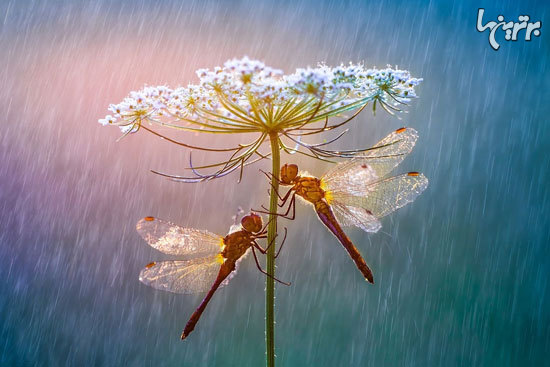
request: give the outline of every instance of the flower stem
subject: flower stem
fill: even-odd
[[[266,277],[266,363],[267,367],[275,367],[275,362],[274,324],[274,305],[275,291],[274,287],[275,265],[275,254],[276,246],[275,239],[277,232],[277,215],[270,214],[268,228],[268,237],[267,239],[269,247],[267,254],[267,272],[270,276]],[[277,192],[279,185],[280,157],[280,148],[277,132],[269,134],[272,153],[272,177],[271,182],[272,188],[270,192],[270,213],[277,213],[277,207],[278,199]]]

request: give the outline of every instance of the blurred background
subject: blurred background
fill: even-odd
[[[543,1],[504,2],[462,1],[215,1],[1,0],[0,13],[0,366],[261,366],[264,362],[264,279],[249,256],[230,285],[217,292],[194,333],[183,343],[178,337],[203,295],[172,295],[143,286],[137,279],[143,265],[166,257],[147,246],[135,231],[135,224],[142,216],[151,215],[225,235],[239,206],[247,210],[267,202],[267,182],[257,169],[270,167],[269,160],[248,168],[240,185],[236,174],[204,184],[175,183],[148,172],[152,169],[181,175],[187,165],[189,152],[142,131],[117,142],[118,128],[102,128],[96,121],[106,115],[108,106],[147,84],[177,86],[196,82],[195,69],[221,65],[227,59],[247,55],[286,72],[322,61],[330,64],[364,61],[367,66],[397,65],[424,79],[418,90],[419,97],[400,118],[364,111],[334,148],[367,147],[402,125],[416,128],[421,136],[414,151],[396,170],[424,172],[431,185],[414,203],[383,219],[383,228],[377,235],[348,230],[375,273],[376,285],[366,284],[339,244],[320,223],[309,206],[297,205],[297,221],[285,223],[290,233],[277,267],[278,277],[292,283],[291,287],[278,286],[276,304],[278,365],[285,366],[543,366],[550,349],[550,126],[548,7]],[[485,6],[485,22],[502,14],[510,21],[525,13],[543,22],[542,35],[530,41],[504,42],[504,32],[498,32],[499,52],[490,49],[487,33],[476,32],[477,9]],[[194,136],[186,133],[169,135],[187,142],[223,147],[252,137]],[[293,161],[317,176],[331,165],[292,156],[282,156],[282,162]],[[194,152],[197,164],[215,161],[219,156]]]

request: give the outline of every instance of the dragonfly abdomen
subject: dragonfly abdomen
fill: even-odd
[[[217,289],[220,285],[235,268],[235,264],[231,262],[225,262],[221,267],[215,282],[214,283],[208,293],[188,321],[182,334],[180,339],[184,340],[194,329],[196,324],[199,320],[203,312]]]
[[[359,252],[352,242],[344,232],[335,217],[329,205],[322,200],[320,200],[314,204],[318,216],[323,223],[335,236],[344,247],[356,265],[367,281],[374,284],[374,280],[372,272]]]

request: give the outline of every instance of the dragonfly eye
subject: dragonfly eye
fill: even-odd
[[[242,227],[247,231],[252,233],[256,233],[260,231],[262,228],[263,224],[261,216],[252,213],[247,215],[242,218],[241,223]]]
[[[281,167],[281,178],[280,178],[283,184],[291,184],[293,180],[297,177],[298,171],[298,166],[295,164],[286,164]]]

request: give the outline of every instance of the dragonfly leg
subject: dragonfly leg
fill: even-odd
[[[285,213],[282,217],[289,220],[294,220],[295,218],[296,200],[296,194],[294,194]],[[288,216],[288,212],[289,214],[291,207],[292,209],[292,215],[290,216]]]
[[[287,237],[287,228],[285,227],[284,229],[285,233],[283,239],[277,252],[274,257],[275,259],[278,258],[278,257],[285,242]]]
[[[261,252],[265,254],[274,243],[276,238],[278,237],[278,233],[276,233],[274,238],[273,238],[265,249],[263,249],[255,240],[254,242],[259,250],[262,249],[262,251]],[[285,226],[285,230],[286,232],[286,228]],[[259,238],[261,237],[257,237],[255,238]],[[261,238],[265,238],[267,237],[263,237]],[[285,235],[286,237],[286,234]]]
[[[270,214],[269,210],[266,206],[262,204],[261,207],[264,211],[262,213],[266,214]]]
[[[278,194],[280,201],[281,199],[281,204],[278,204],[279,207],[283,207],[286,203],[292,191],[294,190],[290,189],[289,189],[285,195],[285,196],[281,198]]]
[[[271,173],[269,173],[261,169],[258,170],[263,173],[268,179],[269,180],[271,181],[273,179],[279,182],[280,184],[280,180]]]
[[[284,214],[278,213],[274,213],[269,211],[266,207],[262,205],[262,209],[265,209],[263,210],[253,210],[254,212],[269,215],[280,216],[284,216]]]
[[[254,247],[263,254],[265,255],[267,252],[267,251],[257,244],[255,244]]]
[[[275,189],[275,188],[271,182],[270,181],[271,189],[268,189],[268,193],[269,197],[271,194],[271,190],[274,190],[278,197],[281,202],[280,205],[278,202],[278,206],[280,207],[284,206],[285,203],[288,198],[288,197],[290,194],[289,193],[293,190],[291,189],[283,196],[280,195],[277,189]]]
[[[289,281],[288,283],[280,280],[264,271],[261,267],[258,260],[257,256],[255,252],[254,247],[252,247],[252,250],[255,261],[257,266],[260,271],[261,272],[274,280],[282,284],[289,286],[292,284]]]
[[[268,249],[269,248],[265,248],[265,249],[258,244],[255,240],[251,241],[253,242],[255,248],[263,254],[266,254]]]
[[[269,211],[266,207],[262,205],[261,208],[262,206],[263,211],[259,210],[252,210],[258,213],[266,214],[271,215],[278,216],[286,219],[293,220],[295,219],[295,200],[296,194],[294,193],[291,198],[291,200],[286,212],[284,214],[280,213],[273,213]],[[289,212],[292,207],[293,213],[291,216],[288,216]],[[284,205],[288,199],[288,196],[285,200],[285,201]],[[293,191],[289,190],[289,193]]]
[[[250,210],[256,213],[266,214],[267,215],[282,216],[282,214],[278,213],[274,213],[269,211],[269,209],[262,205],[263,206],[261,206],[263,210],[259,210],[253,209]],[[270,220],[273,220],[274,216],[273,218]],[[264,231],[260,232],[263,233],[263,232]]]
[[[278,232],[275,236],[265,249],[256,242],[256,239],[263,238],[267,238],[267,236],[263,236],[257,237],[253,240],[253,242],[255,245],[254,247],[259,250],[262,254],[266,254],[269,249],[273,244],[278,236]],[[285,228],[285,239],[286,237],[286,226]]]
[[[278,190],[276,190],[272,182],[274,180],[281,184],[281,181],[271,173],[269,173],[261,169],[258,170],[263,173],[267,177],[270,182],[270,185],[272,188],[276,193],[280,200],[284,203],[286,200],[285,198],[289,197],[288,196],[288,191],[284,198],[279,195]],[[282,207],[284,204],[280,205],[278,205]],[[268,190],[269,195],[270,195],[270,191]]]
[[[293,190],[291,189],[290,188],[284,196],[285,197],[281,197],[275,188],[273,186],[272,190],[276,190],[275,191],[281,203],[276,204],[282,208],[286,203],[288,200],[291,194],[294,193],[293,198],[295,194]],[[281,215],[277,213],[271,213],[268,208],[267,209],[264,205],[260,205],[263,210],[263,211],[251,209],[251,211],[258,212],[256,213],[268,214]]]
[[[266,254],[269,249],[275,242],[275,239],[279,236],[276,233],[275,237],[265,249],[260,246],[255,240],[253,241],[254,245],[255,248],[259,250],[262,254]],[[277,252],[274,256],[274,259],[278,257],[285,242],[287,237],[287,229],[285,226],[284,229],[285,233],[283,239]],[[264,236],[260,236],[262,237],[256,237],[256,239],[261,238],[267,238]]]
[[[267,229],[269,225],[275,218],[276,217],[272,217],[272,218],[268,220],[268,221],[262,229],[258,234],[259,235],[263,236],[263,235],[267,234]],[[268,212],[259,211],[255,211],[256,212],[266,214],[270,214],[269,210]],[[254,211],[252,208],[251,210]]]
[[[295,212],[296,194],[294,194],[290,200],[289,206],[284,214],[279,213],[275,214],[279,216],[282,218],[290,220],[294,220],[295,218]],[[291,210],[292,208],[292,213],[290,216],[289,214]]]

